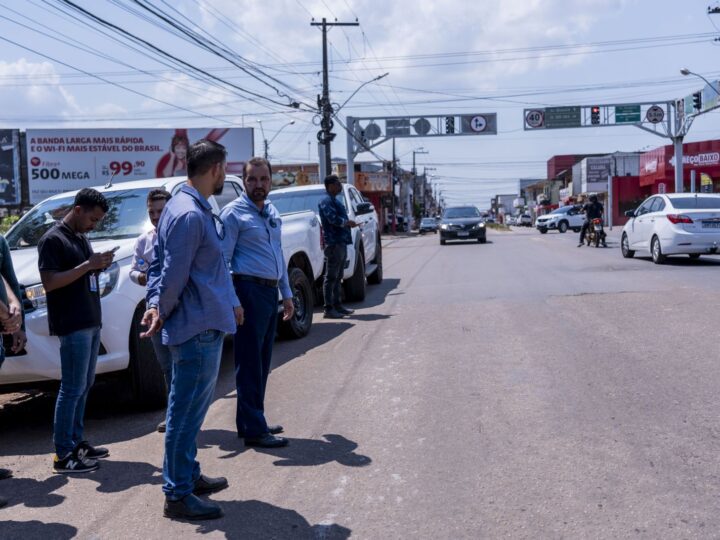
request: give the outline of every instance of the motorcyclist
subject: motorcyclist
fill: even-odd
[[[597,195],[591,195],[589,198],[589,202],[583,206],[582,211],[585,215],[586,219],[582,226],[580,234],[579,243],[577,247],[582,247],[585,239],[585,236],[591,224],[593,219],[603,219],[604,207],[598,200]],[[604,235],[603,236],[602,241],[604,246],[606,245]]]

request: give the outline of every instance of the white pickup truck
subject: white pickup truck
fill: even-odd
[[[351,301],[363,301],[366,294],[366,283],[377,284],[381,283],[383,278],[382,248],[378,217],[372,203],[368,202],[354,186],[343,184],[343,193],[337,197],[347,210],[349,219],[356,221],[360,226],[352,229],[352,243],[348,247],[343,278],[345,298]],[[272,191],[269,198],[282,214],[304,210],[319,211],[319,204],[327,194],[323,184],[285,188]]]
[[[151,226],[147,217],[146,198],[150,190],[162,187],[174,195],[186,179],[179,177],[119,183],[108,187],[97,187],[107,198],[110,208],[100,226],[88,235],[94,250],[98,252],[119,246],[114,263],[99,276],[103,317],[100,352],[96,373],[127,372],[136,402],[147,407],[163,406],[165,399],[164,381],[149,340],[139,338],[141,316],[144,312],[145,289],[129,280],[129,271],[136,238]],[[6,236],[23,295],[28,342],[26,350],[15,357],[10,353],[0,372],[0,392],[45,381],[55,381],[60,379],[59,340],[49,335],[45,294],[39,278],[37,244],[42,235],[72,207],[75,191],[50,197],[37,205],[12,227]],[[294,293],[295,315],[292,320],[279,325],[280,333],[290,337],[300,338],[307,334],[311,327],[314,303],[313,284],[322,274],[323,258],[319,218],[312,212],[299,212],[283,216],[282,234],[283,250],[288,266],[290,284]],[[223,193],[209,199],[216,215],[222,207],[242,193],[241,179],[228,175]]]

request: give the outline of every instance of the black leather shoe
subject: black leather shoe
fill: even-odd
[[[175,501],[166,500],[164,507],[164,516],[173,519],[196,520],[206,520],[219,518],[223,516],[223,512],[220,506],[211,502],[202,500],[193,494],[189,494],[182,499]]]
[[[165,433],[166,431],[166,420],[164,420],[158,424],[156,430],[158,431],[156,432]]]
[[[258,437],[244,437],[245,445],[249,447],[272,448],[277,448],[287,446],[289,443],[288,439],[281,437],[277,437],[269,433],[268,433]]]
[[[279,425],[268,425],[268,432],[271,434],[278,434],[283,432],[284,430],[283,426]],[[245,438],[245,436],[244,432],[238,432],[237,437],[240,438]]]
[[[334,309],[326,309],[324,312],[324,318],[327,319],[341,319],[345,316],[343,314]]]
[[[219,491],[228,487],[228,480],[223,477],[213,478],[202,475],[195,481],[193,492],[194,495],[200,495],[212,493]]]
[[[0,468],[0,480],[11,478],[13,475],[12,471],[8,469]]]
[[[355,311],[351,309],[345,308],[345,307],[341,305],[337,305],[334,309],[339,313],[343,315],[350,315],[354,314]]]

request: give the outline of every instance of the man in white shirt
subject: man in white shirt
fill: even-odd
[[[157,241],[157,227],[163,210],[167,202],[172,197],[165,189],[154,189],[147,195],[147,209],[152,228],[137,239],[130,272],[130,277],[133,282],[143,287],[147,285],[147,272],[154,257],[154,252]],[[159,332],[151,337],[155,354],[164,376],[167,390],[169,391],[172,378],[172,363],[168,347],[162,344]],[[159,432],[166,432],[166,421],[164,420],[156,427]]]

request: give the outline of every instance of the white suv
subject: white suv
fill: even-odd
[[[568,229],[572,229],[576,232],[580,231],[585,220],[585,216],[582,212],[582,206],[567,205],[559,208],[546,215],[539,216],[536,220],[536,228],[544,235],[549,230],[556,230],[561,233],[565,233]]]

